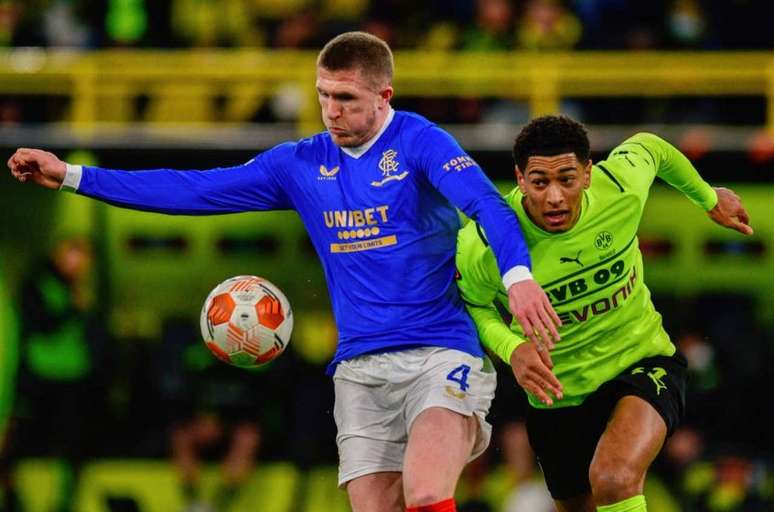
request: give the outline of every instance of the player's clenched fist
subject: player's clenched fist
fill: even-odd
[[[551,370],[553,366],[550,356],[546,350],[531,342],[526,342],[519,345],[511,354],[510,363],[515,377],[520,386],[536,397],[547,406],[553,406],[552,395],[558,399],[563,398],[562,385]]]
[[[59,189],[64,179],[66,172],[66,164],[53,154],[49,152],[36,149],[20,148],[8,159],[8,166],[13,176],[22,183],[28,182],[32,182],[49,189]]]

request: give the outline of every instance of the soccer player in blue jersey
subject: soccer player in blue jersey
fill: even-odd
[[[42,150],[20,149],[7,162],[18,181],[33,182],[46,188],[69,190],[122,207],[173,214],[201,215],[291,208],[298,212],[320,257],[326,275],[339,334],[337,352],[327,371],[334,377],[336,400],[334,411],[340,460],[339,484],[347,489],[354,512],[455,511],[453,493],[464,463],[481,453],[489,441],[491,428],[485,419],[495,389],[495,374],[480,345],[473,325],[456,290],[454,261],[457,230],[460,226],[455,206],[482,224],[495,253],[512,312],[533,340],[553,345],[560,322],[544,292],[531,277],[529,257],[516,217],[478,166],[446,132],[420,116],[391,109],[393,60],[385,42],[364,32],[339,34],[325,46],[318,57],[316,86],[326,131],[298,142],[281,144],[236,167],[199,171],[151,170],[130,172],[70,165]]]

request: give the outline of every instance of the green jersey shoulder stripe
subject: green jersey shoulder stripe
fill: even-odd
[[[598,164],[598,166],[613,183],[619,188],[620,192],[624,192],[625,191],[623,187],[618,181],[611,173],[611,172],[607,170],[605,166],[601,164]]]
[[[476,231],[478,235],[485,247],[489,247],[489,245],[488,241],[485,236],[483,229],[479,223],[475,221]]]
[[[651,161],[652,161],[654,166],[656,166],[657,162],[653,154],[648,148],[647,146],[639,142],[633,141],[629,142],[642,148],[650,157]]]

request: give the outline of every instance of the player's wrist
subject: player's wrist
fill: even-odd
[[[527,280],[533,279],[530,269],[526,266],[521,265],[517,265],[508,270],[502,277],[502,281],[506,291],[508,291],[512,285]]]
[[[82,165],[72,165],[65,162],[65,172],[64,177],[60,185],[59,190],[65,191],[76,192],[79,188],[82,177],[83,169]]]
[[[525,339],[517,338],[509,341],[509,343],[506,349],[502,355],[507,357],[503,358],[504,362],[510,365],[514,365],[514,358],[516,355],[516,350],[527,341]]]
[[[708,212],[714,209],[719,203],[719,199],[716,187],[708,186],[705,190],[700,199],[700,203],[704,210]]]

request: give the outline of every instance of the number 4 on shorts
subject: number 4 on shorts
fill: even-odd
[[[469,388],[469,384],[467,382],[468,375],[471,368],[470,365],[462,364],[451,371],[447,376],[447,380],[455,382],[459,384],[461,391],[465,391]]]

